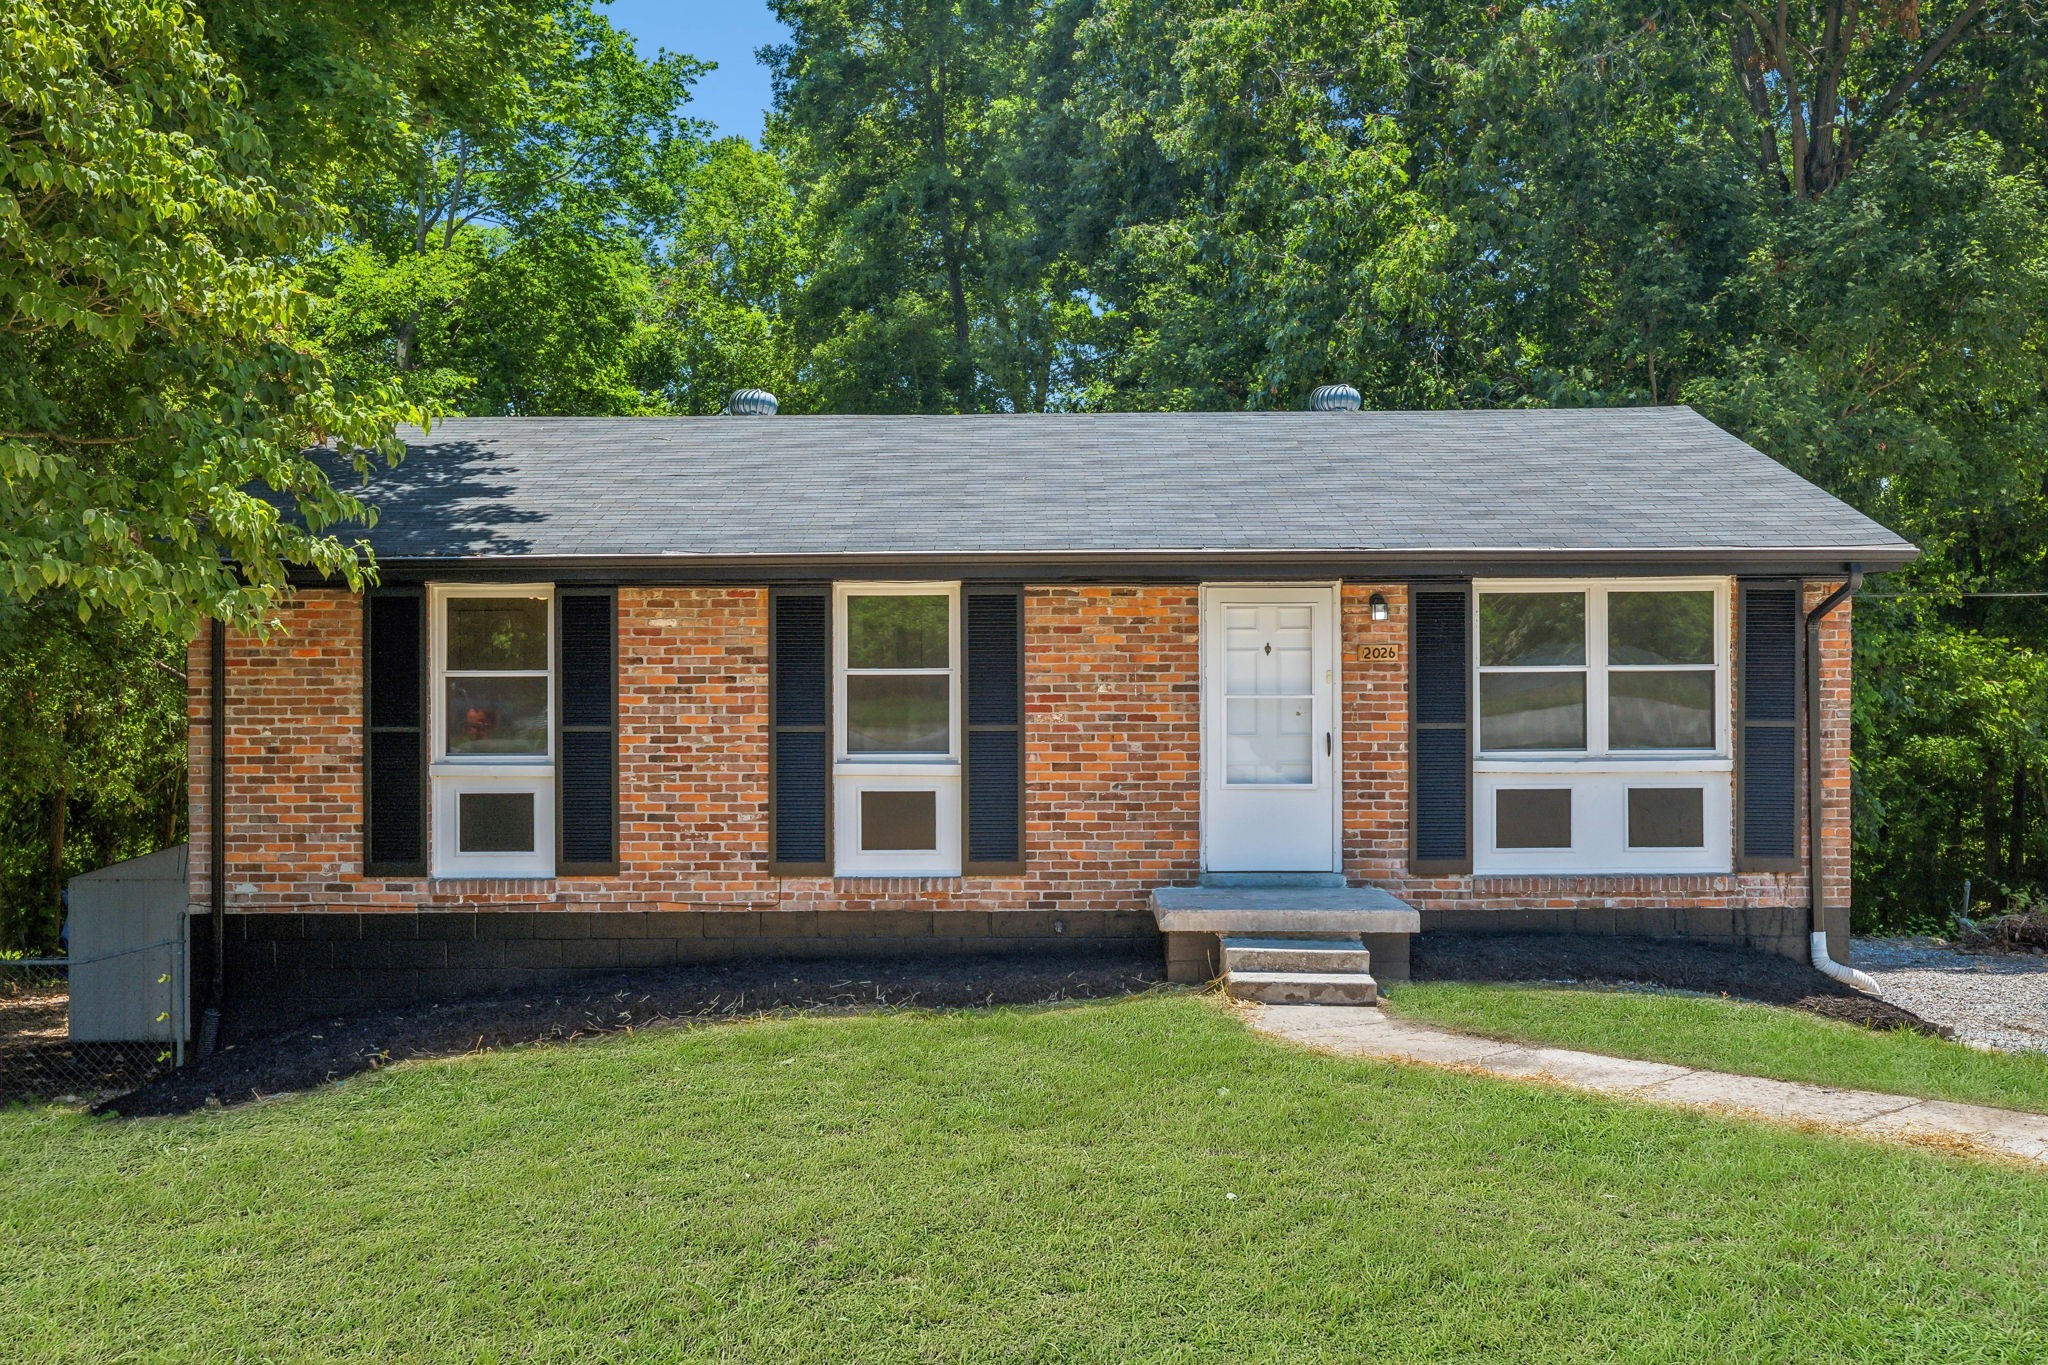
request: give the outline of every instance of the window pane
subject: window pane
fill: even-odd
[[[464,853],[532,853],[535,846],[535,797],[531,792],[515,793],[464,792],[457,795],[458,825],[458,851]]]
[[[1714,594],[1710,592],[1630,592],[1611,592],[1608,599],[1610,650],[1610,664],[1713,664]]]
[[[1585,594],[1573,593],[1509,593],[1481,594],[1479,604],[1480,661],[1483,666],[1577,665],[1585,663]]]
[[[1713,705],[1715,673],[1711,670],[1646,670],[1609,673],[1611,749],[1712,749],[1714,741]]]
[[[447,601],[447,670],[547,670],[548,601],[541,598],[483,597],[457,598]]]
[[[1500,789],[1495,794],[1495,846],[1502,849],[1570,848],[1571,844],[1571,793],[1569,789]]]
[[[1264,784],[1309,785],[1313,780],[1312,698],[1230,697],[1226,702],[1227,746],[1226,753],[1226,782],[1230,784]]]
[[[860,794],[860,846],[862,851],[933,852],[937,847],[937,797],[934,791],[867,790]]]
[[[1506,673],[1480,675],[1481,747],[1490,750],[1576,750],[1585,748],[1586,679],[1584,673]]]
[[[445,731],[447,752],[452,755],[546,755],[548,751],[547,678],[543,677],[467,677],[446,679]]]
[[[880,675],[851,675],[847,677],[847,744],[850,753],[920,753],[943,754],[950,751],[950,678],[946,675]]]
[[[878,595],[849,597],[847,604],[848,666],[855,669],[946,668],[950,662],[948,637],[949,599],[946,595],[923,596]]]
[[[1631,848],[1704,848],[1704,791],[1698,788],[1630,788],[1627,793],[1628,843]]]

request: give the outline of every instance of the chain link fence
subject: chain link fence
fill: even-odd
[[[91,1104],[126,1093],[183,1062],[187,1032],[184,942],[168,940],[88,957],[0,959],[0,1105],[23,1102]]]

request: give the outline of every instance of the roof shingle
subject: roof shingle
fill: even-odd
[[[1613,553],[1634,551],[1813,552],[1887,565],[1912,557],[1910,544],[1685,407],[1409,412],[456,419],[406,434],[411,454],[397,470],[376,470],[363,492],[381,511],[368,539],[381,558],[400,560],[612,556],[1050,555],[1458,552]]]

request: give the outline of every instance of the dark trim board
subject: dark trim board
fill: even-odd
[[[1614,551],[1427,550],[1259,552],[1091,552],[1032,554],[781,556],[529,556],[511,555],[438,558],[379,557],[379,573],[385,582],[549,580],[556,583],[633,584],[829,583],[840,580],[956,580],[991,583],[1195,583],[1219,579],[1340,579],[1361,582],[1391,582],[1435,577],[1602,576],[1701,574],[1760,576],[1846,576],[1849,561],[1840,550],[1756,549],[1641,549]],[[1868,573],[1900,567],[1916,556],[1887,548],[1856,552]],[[292,579],[296,586],[339,585],[300,569]]]
[[[239,1036],[348,1013],[526,988],[573,973],[762,959],[905,958],[1088,953],[1159,947],[1160,937],[1149,913],[1100,911],[845,911],[451,911],[239,913],[225,917],[233,1031]],[[207,935],[195,935],[192,980],[204,980],[213,960]]]

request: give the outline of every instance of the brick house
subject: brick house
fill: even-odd
[[[1398,978],[1417,929],[1681,935],[1839,960],[1847,951],[1850,593],[1862,574],[1908,563],[1914,547],[1685,408],[1367,414],[1341,389],[1303,413],[454,420],[412,437],[409,459],[369,481],[381,583],[366,594],[303,582],[268,636],[203,637],[190,655],[192,907],[218,920],[231,992],[266,1018],[516,983],[540,972],[783,954],[969,953],[1162,939],[1176,977],[1215,973],[1220,934],[1315,935]]]

